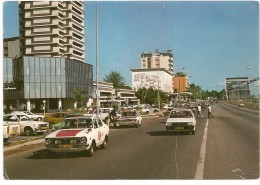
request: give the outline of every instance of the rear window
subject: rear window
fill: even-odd
[[[136,112],[124,112],[123,111],[122,116],[136,116]]]
[[[170,118],[192,118],[193,117],[191,111],[186,110],[182,111],[180,110],[176,110],[178,111],[172,111],[169,117]]]

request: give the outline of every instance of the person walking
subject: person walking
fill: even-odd
[[[197,108],[198,113],[197,111],[197,116],[199,119],[199,115],[202,119],[204,119],[203,115],[201,111],[201,105],[199,104]]]
[[[115,106],[114,104],[113,109],[109,114],[111,124],[112,122],[112,127],[115,127],[116,125],[116,113],[117,111]]]
[[[212,110],[210,105],[208,105],[208,119],[213,118],[215,117],[212,115]]]

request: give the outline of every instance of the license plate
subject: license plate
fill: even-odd
[[[40,127],[40,130],[47,130],[49,128],[47,127]]]
[[[173,129],[178,130],[183,130],[185,128],[183,127],[176,127]]]
[[[73,146],[71,145],[59,145],[59,148],[71,148]]]

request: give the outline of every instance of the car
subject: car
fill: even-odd
[[[141,126],[142,122],[142,118],[139,112],[138,111],[130,110],[126,110],[128,111],[124,111],[118,119],[118,122],[117,120],[116,126],[119,126],[117,127],[128,125],[137,127],[137,128]]]
[[[16,123],[15,121],[11,124],[9,124],[4,121],[3,124],[3,140],[5,144],[10,138],[17,136],[21,134],[21,127],[19,122],[17,121]],[[4,119],[5,121],[5,116]]]
[[[112,108],[99,108],[99,116],[102,121],[104,121],[108,126],[110,122],[110,118],[109,113],[114,109]],[[88,116],[92,116],[96,117],[97,113],[97,112],[96,108],[95,110],[88,112],[85,114],[83,115]]]
[[[13,114],[19,114],[23,113],[27,115],[30,119],[34,120],[41,121],[44,119],[44,116],[42,115],[35,114],[29,111],[14,111],[10,113]]]
[[[163,116],[169,116],[169,115],[173,109],[173,107],[169,107],[162,112]]]
[[[14,123],[19,123],[21,127],[21,133],[22,133],[28,136],[30,135],[37,134],[42,134],[48,130],[49,129],[49,125],[47,122],[35,121],[31,120],[28,116],[22,113],[20,114],[8,114],[4,116],[4,122],[9,125],[13,124]]]
[[[68,113],[59,112],[57,113],[56,113],[48,115],[45,116],[44,121],[49,123],[49,127],[51,128],[56,124],[62,122],[62,121],[67,114]]]
[[[50,154],[54,153],[71,152],[85,152],[90,157],[92,157],[94,153],[94,150],[98,147],[105,149],[108,143],[109,127],[100,119],[93,117],[82,116],[80,117],[75,117],[65,118],[62,123],[60,129],[53,132],[49,134],[45,137],[45,145]]]
[[[245,104],[244,103],[240,103],[239,106],[240,107],[245,107]]]
[[[179,132],[187,132],[194,135],[195,133],[196,123],[196,119],[194,114],[192,110],[188,109],[173,109],[169,115],[166,121],[166,131]]]

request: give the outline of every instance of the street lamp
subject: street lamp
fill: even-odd
[[[43,106],[44,112],[44,118],[45,116],[45,105],[46,101],[44,100],[43,99],[44,108]]]

